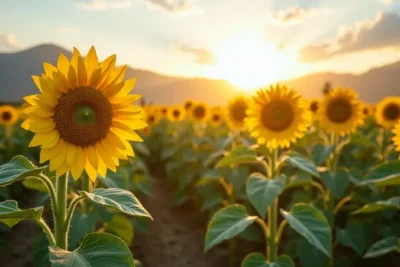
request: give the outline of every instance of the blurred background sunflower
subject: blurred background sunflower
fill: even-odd
[[[213,126],[218,126],[222,123],[223,119],[223,113],[221,108],[219,107],[215,107],[211,109],[210,122]]]
[[[243,96],[239,96],[234,98],[228,103],[226,111],[226,116],[225,116],[228,124],[231,129],[239,131],[244,129],[245,127],[244,119],[246,118],[246,111],[249,107],[249,105],[250,99],[247,98]]]
[[[320,103],[319,105],[320,100],[318,99],[312,99],[308,101],[309,106],[308,106],[310,111],[313,116],[314,120],[315,119],[317,118],[318,110]]]
[[[169,108],[168,113],[167,115],[169,120],[173,122],[179,122],[185,119],[185,111],[183,107],[181,106],[174,106]]]
[[[17,122],[19,117],[19,110],[10,105],[2,105],[4,106],[0,106],[0,125],[5,125],[9,126],[13,125]]]
[[[387,129],[391,129],[397,122],[400,118],[400,97],[386,97],[380,102],[378,104],[376,108],[375,117],[377,124]]]
[[[146,116],[146,120],[148,125],[152,126],[158,124],[161,118],[160,110],[157,107],[153,106],[146,106],[144,109]]]
[[[186,112],[188,112],[193,106],[194,102],[191,100],[186,100],[183,104],[183,106]]]
[[[358,95],[350,89],[337,88],[333,90],[321,101],[320,106],[318,113],[318,118],[321,126],[325,131],[329,133],[334,133],[343,136],[350,133],[355,131],[363,122],[363,112],[361,104],[357,101]]]
[[[365,117],[368,117],[373,115],[373,109],[372,105],[369,104],[364,102],[360,102],[360,103],[362,107],[362,112]]]
[[[206,122],[210,114],[207,104],[200,102],[202,103],[198,103],[194,104],[191,110],[191,116],[194,121],[199,122]]]
[[[400,121],[398,121],[395,125],[393,129],[393,135],[394,133],[393,141],[396,148],[396,151],[400,151]]]
[[[288,147],[299,138],[303,137],[311,123],[311,115],[306,102],[303,99],[295,90],[277,85],[268,89],[260,90],[253,98],[254,100],[247,112],[247,117],[245,121],[251,135],[257,139],[257,143],[264,144],[271,149],[275,149],[279,147],[283,148]]]

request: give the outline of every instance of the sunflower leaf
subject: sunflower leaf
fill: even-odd
[[[400,161],[394,161],[386,163],[377,166],[368,174],[367,175],[363,181],[358,184],[360,186],[372,184],[379,187],[380,186],[396,186],[400,185]]]
[[[367,251],[364,256],[364,258],[373,258],[381,256],[395,251],[399,251],[400,253],[400,238],[393,236],[394,237],[389,237],[378,241],[371,246]]]
[[[251,253],[244,259],[241,266],[244,267],[293,267],[295,266],[291,258],[285,255],[280,256],[277,260],[276,262],[269,262],[265,260],[265,256],[259,253]]]
[[[400,210],[400,197],[396,196],[389,199],[385,201],[378,201],[374,203],[367,204],[352,213],[353,214],[371,213],[392,209],[396,209]]]
[[[255,152],[250,147],[243,145],[239,145],[241,146],[238,146],[232,150],[226,155],[217,163],[216,168],[226,167],[230,165],[234,165],[248,163],[257,163],[257,156]]]
[[[294,167],[304,171],[316,177],[320,177],[320,176],[317,170],[317,167],[312,160],[309,159],[298,153],[294,152],[289,153],[283,157],[282,162],[285,162]]]
[[[0,202],[0,222],[4,223],[10,227],[12,227],[17,224],[21,221],[26,219],[29,220],[33,220],[37,221],[41,218],[43,211],[43,207],[31,208],[24,210],[19,209],[18,204],[16,201],[12,200],[5,200],[7,201]]]

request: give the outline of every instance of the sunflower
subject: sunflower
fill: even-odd
[[[161,117],[161,115],[158,109],[158,108],[152,106],[148,106],[144,108],[146,116],[146,120],[148,124],[148,125],[152,126],[156,124],[160,121]]]
[[[373,107],[369,104],[365,103],[361,103],[362,108],[362,112],[365,117],[368,117],[372,115],[373,113]]]
[[[192,100],[186,100],[183,105],[184,109],[187,111],[188,111],[193,107],[194,103]]]
[[[195,104],[194,104],[191,110],[191,117],[197,122],[203,122],[207,120],[209,115],[209,111],[208,106],[204,103],[197,103]]]
[[[226,112],[226,117],[229,127],[235,130],[243,130],[245,127],[244,119],[246,118],[246,111],[249,107],[249,99],[243,96],[239,96],[234,98],[228,103],[228,104]]]
[[[210,121],[213,126],[219,126],[223,120],[223,113],[220,107],[215,107],[211,109],[210,116]]]
[[[302,98],[295,90],[277,85],[276,87],[271,86],[270,90],[259,90],[253,98],[253,102],[247,112],[247,117],[245,121],[251,135],[256,138],[259,144],[266,144],[267,148],[274,149],[281,147],[289,147],[291,143],[296,142],[296,139],[303,137],[311,123],[311,116],[306,103]]]
[[[320,107],[318,113],[318,117],[320,124],[321,128],[322,128],[329,133],[335,133],[341,136],[348,134],[355,131],[363,122],[362,106],[360,104],[357,100],[358,95],[350,89],[344,89],[338,88],[331,91],[321,102]]]
[[[393,131],[394,134],[393,141],[396,147],[396,151],[400,151],[400,121],[398,121],[395,125]]]
[[[167,115],[170,121],[175,122],[179,122],[183,120],[184,120],[185,116],[185,111],[183,107],[179,106],[175,106],[170,108],[169,107],[168,113]]]
[[[5,105],[0,107],[0,125],[7,125],[9,126],[14,124],[18,121],[19,113],[17,109],[12,106],[9,105]]]
[[[315,119],[317,118],[318,110],[320,104],[320,100],[316,99],[311,99],[313,100],[308,101],[309,107],[308,105],[309,110],[313,116],[314,120]]]
[[[141,130],[142,132],[145,136],[149,136],[151,133],[152,129],[150,125],[147,126]]]
[[[387,129],[389,129],[393,127],[400,118],[400,97],[388,97],[384,99],[377,105],[377,106],[375,114],[376,123]]]
[[[70,62],[61,52],[56,67],[48,63],[43,63],[45,73],[40,77],[32,76],[34,82],[41,92],[26,111],[28,118],[23,124],[24,128],[36,133],[29,146],[41,146],[40,157],[40,162],[50,161],[50,171],[56,171],[58,177],[70,170],[73,178],[77,180],[85,169],[91,180],[95,181],[98,173],[105,178],[107,169],[114,171],[119,164],[119,159],[127,159],[127,156],[135,156],[129,141],[143,141],[134,130],[142,129],[147,125],[143,120],[143,111],[141,107],[132,104],[141,96],[129,94],[137,79],[123,80],[127,65],[115,69],[116,56],[112,55],[99,64],[95,48],[91,48],[84,60],[79,51],[75,48]]]
[[[167,116],[169,108],[165,106],[161,106],[163,107],[159,107],[159,111],[161,116],[163,117]]]

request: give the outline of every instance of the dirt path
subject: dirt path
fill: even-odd
[[[167,180],[158,178],[154,182],[154,198],[141,199],[145,207],[153,217],[154,221],[150,223],[149,232],[147,235],[141,234],[137,234],[134,239],[135,244],[133,250],[134,257],[140,260],[144,267],[159,267],[163,266],[180,267],[215,267],[228,266],[227,263],[229,252],[227,248],[223,247],[216,247],[206,254],[203,253],[204,244],[205,228],[204,218],[200,217],[197,211],[181,207],[173,207],[172,201],[173,197],[173,190],[169,185]]]

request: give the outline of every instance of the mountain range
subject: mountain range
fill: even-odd
[[[137,83],[133,92],[137,94],[142,94],[146,102],[169,105],[181,103],[187,99],[192,99],[198,101],[205,101],[211,105],[224,104],[233,96],[245,92],[226,81],[202,78],[186,78],[162,75],[149,71],[127,67],[126,78],[137,77]],[[400,62],[372,69],[360,75],[332,73],[317,73],[282,82],[282,84],[295,88],[303,95],[308,98],[321,96],[323,84],[328,81],[334,86],[350,87],[358,92],[362,100],[369,102],[376,102],[388,95],[400,95]],[[2,66],[0,73],[0,102],[13,103],[20,102],[23,96],[38,93],[31,79],[30,75],[39,75],[43,72],[42,62],[56,63],[58,56],[62,51],[69,59],[73,53],[63,48],[52,44],[43,44],[29,49],[13,53],[0,53],[0,66]]]

